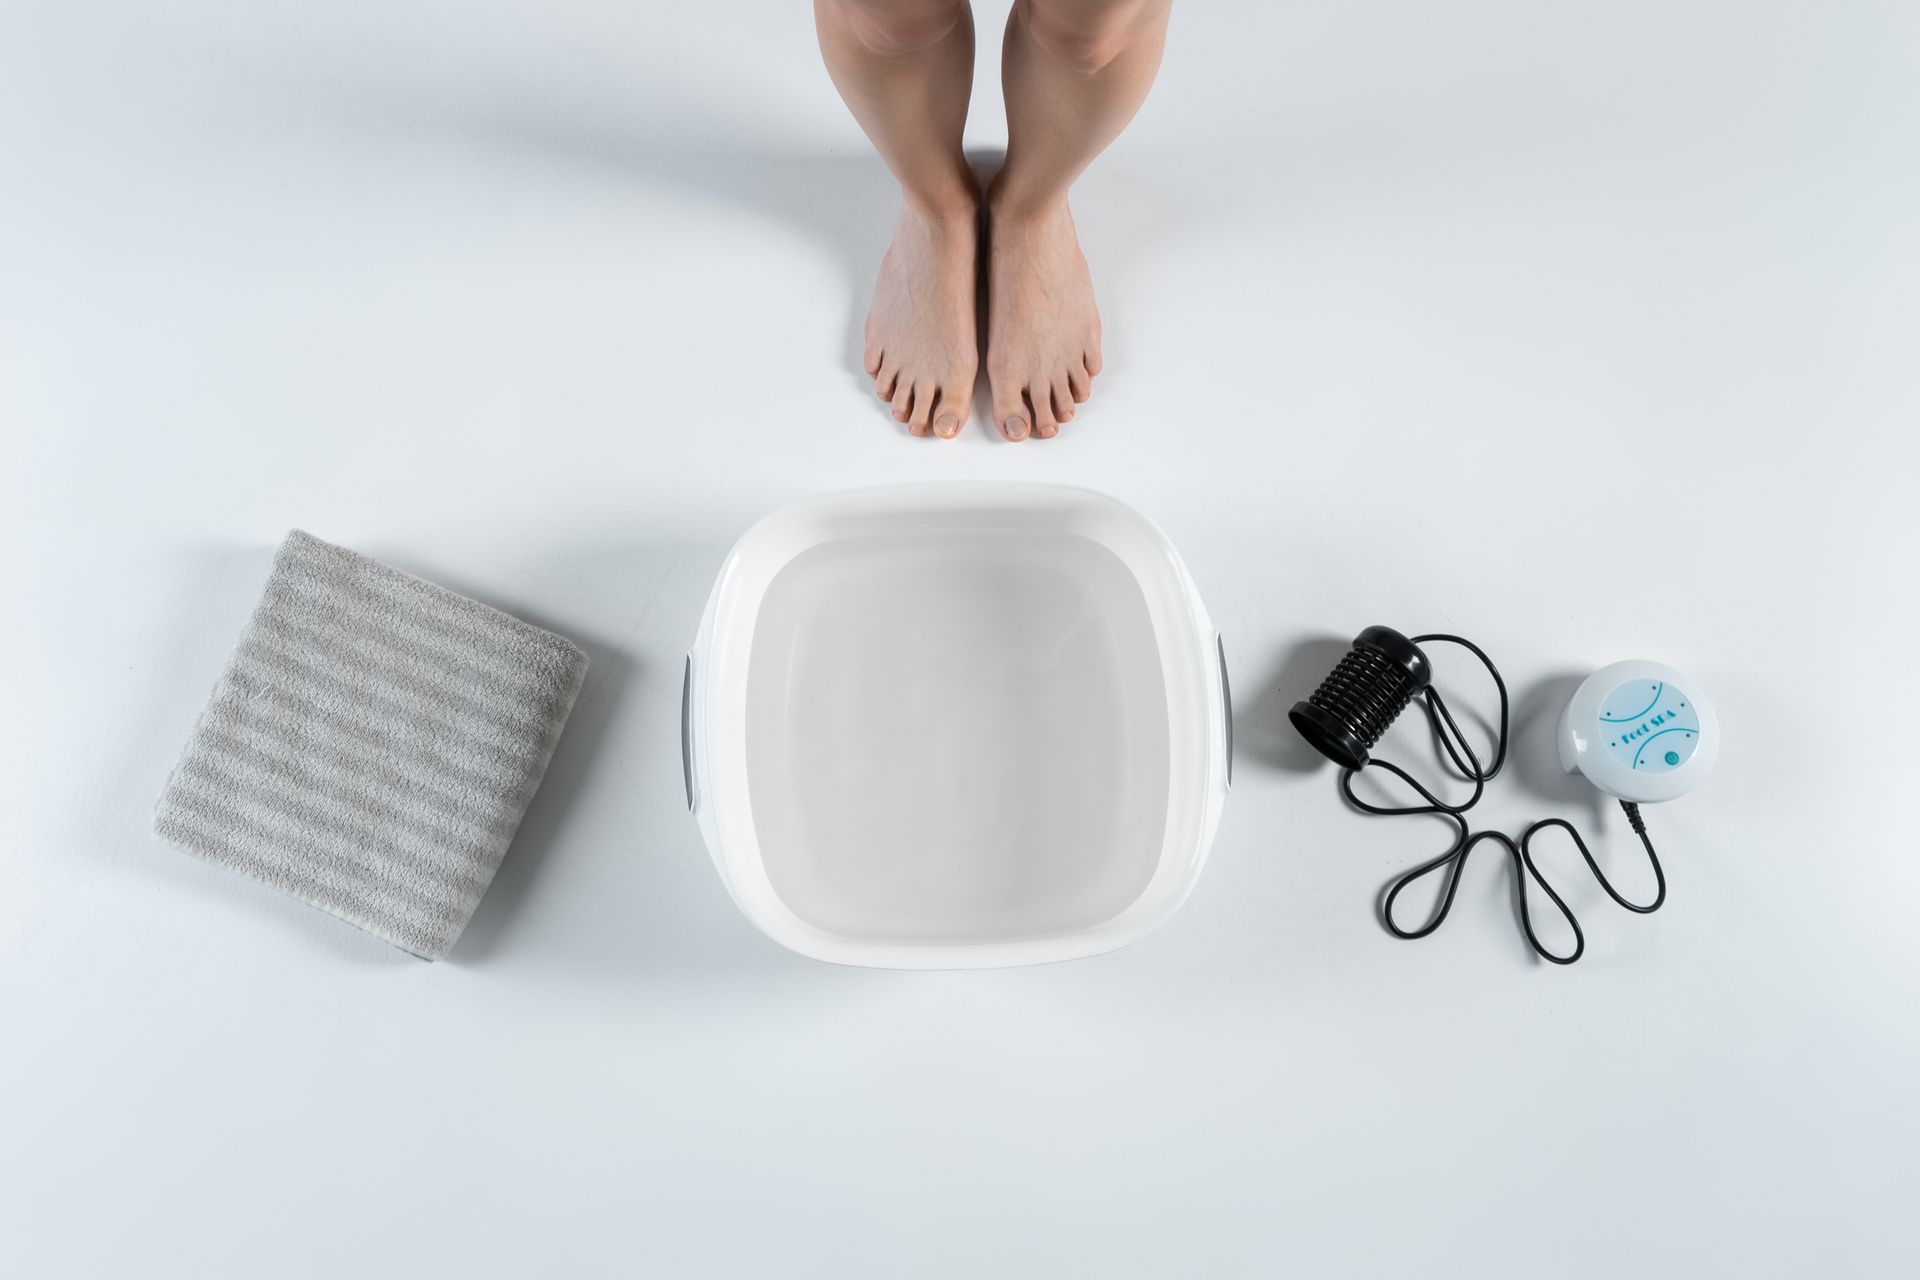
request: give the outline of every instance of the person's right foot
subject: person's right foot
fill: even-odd
[[[977,209],[971,204],[937,216],[905,205],[883,262],[865,327],[864,369],[874,378],[877,395],[891,403],[893,416],[915,435],[955,436],[967,420],[979,361],[975,312],[979,230]]]

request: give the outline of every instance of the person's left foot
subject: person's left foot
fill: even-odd
[[[1092,377],[1101,369],[1101,329],[1090,276],[1065,199],[1037,211],[1010,209],[989,194],[987,370],[991,386],[994,422],[1009,440],[1052,437],[1090,395]]]

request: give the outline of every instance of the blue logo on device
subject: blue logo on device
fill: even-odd
[[[1628,767],[1643,773],[1658,773],[1677,768],[1691,758],[1698,745],[1701,728],[1697,710],[1683,692],[1667,682],[1638,680],[1615,687],[1602,701],[1599,729],[1606,736],[1606,749]]]

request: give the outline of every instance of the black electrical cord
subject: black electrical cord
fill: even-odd
[[[1457,837],[1446,851],[1397,878],[1385,890],[1379,907],[1383,926],[1396,937],[1409,940],[1428,936],[1440,927],[1449,913],[1469,855],[1481,841],[1493,841],[1506,848],[1515,866],[1515,885],[1523,932],[1534,951],[1548,962],[1572,965],[1584,952],[1584,934],[1570,909],[1539,871],[1531,856],[1531,841],[1540,831],[1554,826],[1565,830],[1604,891],[1620,906],[1637,913],[1652,913],[1664,903],[1667,889],[1662,867],[1636,803],[1622,800],[1620,805],[1645,848],[1656,879],[1657,893],[1651,904],[1637,904],[1623,897],[1604,874],[1577,829],[1561,818],[1542,819],[1527,828],[1517,843],[1503,832],[1487,830],[1473,833],[1464,815],[1482,798],[1486,784],[1498,774],[1505,763],[1509,728],[1509,699],[1504,680],[1486,652],[1462,637],[1446,634],[1412,636],[1413,645],[1442,641],[1466,648],[1484,665],[1496,687],[1499,699],[1498,728],[1491,765],[1484,768],[1435,687],[1425,686],[1423,704],[1432,732],[1459,774],[1474,787],[1463,803],[1448,804],[1399,765],[1373,758],[1361,767],[1378,766],[1406,782],[1426,803],[1416,805],[1382,806],[1360,799],[1352,788],[1359,769],[1343,769],[1340,786],[1347,801],[1362,812],[1384,816],[1441,815],[1456,824]],[[1412,883],[1448,865],[1452,868],[1436,910],[1423,926],[1410,930],[1399,927],[1392,912],[1396,899]],[[1555,905],[1574,933],[1575,945],[1570,954],[1558,955],[1541,944],[1532,923],[1525,877],[1530,877]]]

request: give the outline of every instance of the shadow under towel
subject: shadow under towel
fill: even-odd
[[[588,668],[585,651],[559,636],[296,529],[277,552],[265,591],[158,801],[153,829],[173,846],[263,881],[423,958],[438,959],[452,947],[484,894],[547,767]]]

